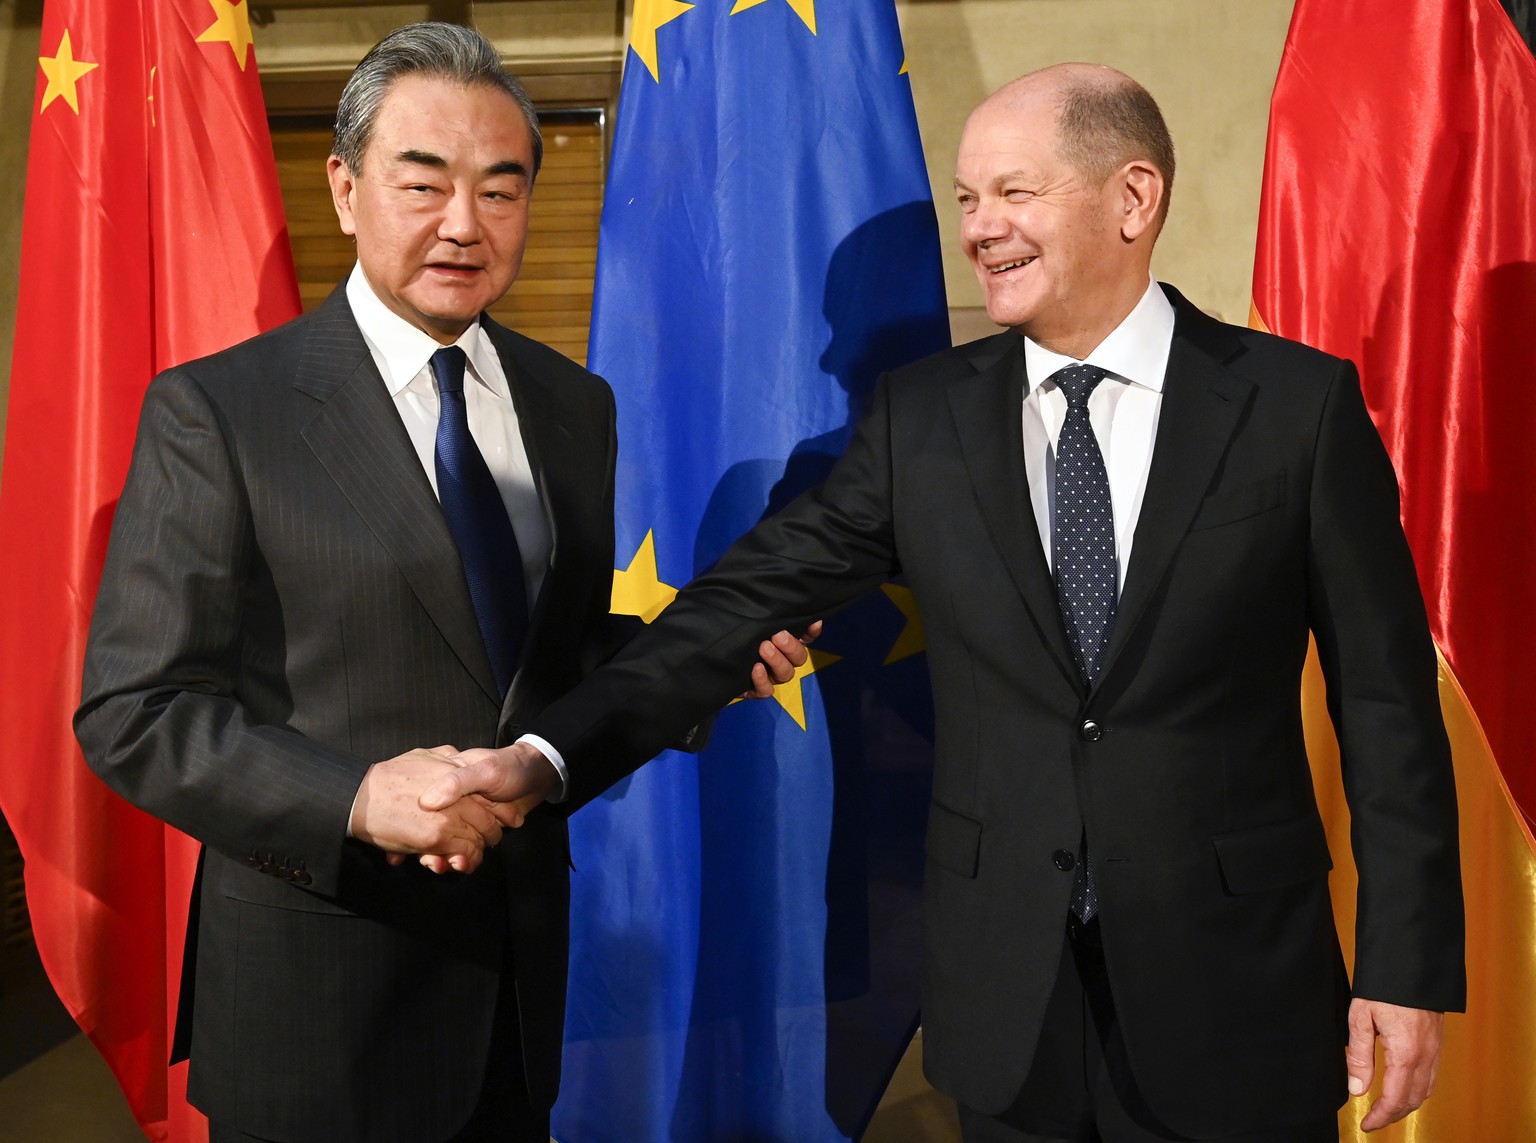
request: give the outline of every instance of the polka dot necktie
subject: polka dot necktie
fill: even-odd
[[[466,354],[457,345],[438,349],[429,361],[439,391],[439,416],[435,444],[435,470],[441,508],[459,550],[470,596],[499,692],[505,696],[518,666],[528,626],[527,599],[520,550],[496,482],[469,430],[464,385]]]
[[[1096,683],[1115,615],[1117,571],[1114,525],[1110,490],[1105,463],[1088,416],[1088,398],[1106,374],[1102,369],[1076,364],[1058,371],[1052,377],[1067,398],[1068,410],[1058,438],[1055,457],[1054,510],[1052,525],[1052,550],[1059,609],[1080,676],[1089,689]],[[1077,863],[1070,908],[1085,923],[1097,913],[1098,902],[1085,836]]]

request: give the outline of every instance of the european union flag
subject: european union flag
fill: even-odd
[[[613,383],[619,406],[618,543],[615,610],[651,617],[759,518],[823,476],[841,451],[877,373],[950,344],[935,222],[893,0],[637,0],[601,229],[590,365]],[[573,818],[573,949],[564,1083],[554,1131],[568,1143],[813,1143],[859,1137],[916,1024],[920,962],[919,899],[932,725],[919,621],[906,588],[896,583],[834,618],[805,672],[770,700],[728,708],[702,756],[664,755]]]

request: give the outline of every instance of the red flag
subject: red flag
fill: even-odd
[[[1536,201],[1536,61],[1497,0],[1299,0],[1295,10],[1273,100],[1255,281],[1255,306],[1269,328],[1357,362],[1369,406],[1398,468],[1405,525],[1415,553],[1436,641],[1472,702],[1515,799],[1529,816],[1536,816],[1536,721],[1526,714],[1536,690],[1536,596],[1529,587],[1536,554]]]
[[[1536,61],[1497,0],[1297,0],[1272,102],[1254,285],[1255,323],[1357,362],[1368,404],[1397,467],[1404,516],[1441,657],[1441,699],[1456,764],[1468,930],[1468,1013],[1448,1018],[1438,1088],[1420,1112],[1371,1138],[1429,1143],[1536,1138],[1536,1088],[1495,1078],[1529,1075],[1536,1066],[1536,906],[1536,844],[1516,805],[1536,816],[1536,724],[1525,713],[1536,692],[1536,608],[1529,585],[1536,559],[1536,204]],[[1350,945],[1354,882],[1334,749],[1315,670],[1304,693],[1308,738],[1336,861],[1336,913],[1346,950]],[[1357,1140],[1363,1099],[1341,1112],[1341,1137]]]
[[[202,1119],[185,1105],[185,1069],[166,1070],[196,844],[116,799],[85,767],[71,734],[86,633],[116,499],[125,476],[141,398],[153,373],[243,339],[299,313],[298,297],[244,0],[46,0],[30,148],[20,287],[0,509],[0,732],[0,801],[23,850],[31,922],[45,968],[68,1009],[106,1058],[151,1139],[204,1138]]]

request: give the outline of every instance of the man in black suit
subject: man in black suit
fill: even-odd
[[[925,1069],[936,1086],[957,1098],[967,1141],[1223,1139],[1232,1143],[1297,1143],[1336,1138],[1335,1108],[1371,1083],[1378,1037],[1387,1062],[1368,1130],[1408,1114],[1431,1089],[1445,1012],[1465,1003],[1454,783],[1437,701],[1435,656],[1398,512],[1396,481],[1348,361],[1209,318],[1149,274],[1174,175],[1174,150],[1155,102],[1127,76],[1091,65],[1061,65],[1014,81],[976,109],[963,132],[955,181],[965,249],[1002,334],[934,356],[884,377],[847,451],[825,484],[751,531],[612,664],[528,724],[562,752],[576,797],[606,779],[598,760],[644,755],[720,696],[764,632],[846,602],[899,570],[917,595],[926,630],[939,733],[926,876]],[[1329,908],[1329,856],[1305,754],[1298,698],[1310,633],[1315,637],[1341,748],[1360,880],[1354,981],[1347,980]],[[554,774],[528,743],[502,751],[472,751],[423,801],[437,807],[472,789],[528,809]]]
[[[203,842],[174,1050],[191,1058],[189,1099],[210,1116],[212,1139],[382,1143],[545,1139],[558,1079],[566,974],[568,851],[563,818],[537,814],[504,841],[493,808],[477,800],[427,814],[417,798],[457,748],[511,742],[531,717],[612,649],[614,404],[601,378],[482,315],[511,286],[521,263],[541,145],[531,101],[487,42],[467,28],[426,23],[392,33],[362,60],[342,96],[329,178],[342,229],[356,238],[358,266],[318,311],[212,357],[170,370],[151,384],[94,614],[77,732],[91,765],[123,796]],[[787,637],[764,657],[780,681],[805,657]],[[771,691],[762,665],[751,679],[757,694]]]

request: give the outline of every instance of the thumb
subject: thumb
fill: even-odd
[[[445,775],[423,791],[417,800],[420,808],[427,811],[436,811],[448,808],[469,792],[469,784],[466,776],[472,772],[468,769],[459,769]]]
[[[1348,1021],[1349,1036],[1346,1052],[1346,1066],[1349,1092],[1353,1096],[1363,1095],[1372,1085],[1374,1074],[1376,1027],[1368,1008],[1357,998],[1351,1004]]]

